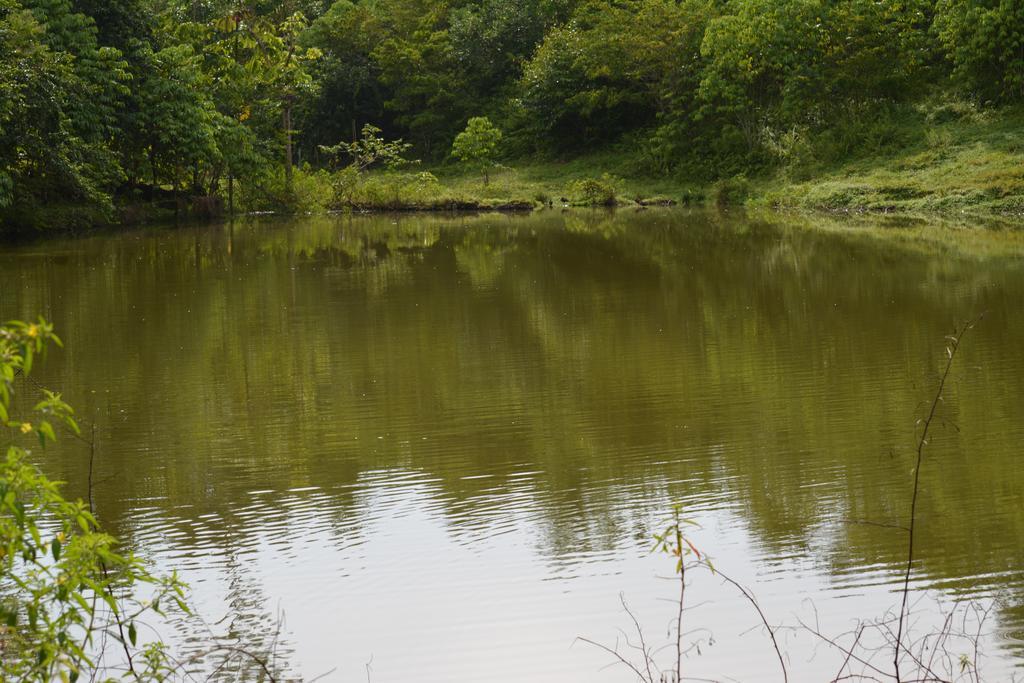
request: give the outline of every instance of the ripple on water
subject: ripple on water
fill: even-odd
[[[611,644],[630,623],[619,601],[620,592],[659,645],[672,615],[671,560],[649,553],[652,533],[664,526],[675,502],[699,523],[688,534],[719,568],[753,589],[766,612],[787,623],[818,618],[837,634],[894,609],[906,540],[893,525],[906,518],[919,403],[928,399],[950,320],[976,309],[993,311],[968,342],[932,441],[922,479],[920,551],[911,587],[925,598],[994,600],[995,679],[1021,661],[1024,473],[1019,457],[1024,399],[1024,276],[1018,255],[962,254],[963,240],[940,247],[847,228],[819,231],[773,219],[679,212],[551,213],[518,218],[335,218],[142,232],[0,251],[0,309],[29,319],[46,310],[69,347],[49,359],[40,380],[61,390],[82,415],[101,415],[101,454],[96,471],[98,510],[112,530],[163,568],[181,568],[205,617],[263,646],[285,612],[279,655],[289,672],[342,680],[371,680],[620,681],[604,653],[573,642],[580,635]],[[693,573],[691,624],[714,632],[715,642],[687,660],[688,676],[775,681],[773,657],[744,598],[711,574]],[[809,663],[817,642],[787,630],[786,645],[799,681],[833,676],[839,662]],[[39,454],[41,464],[80,496],[86,458],[71,448]],[[209,633],[182,620],[179,638],[200,649]]]

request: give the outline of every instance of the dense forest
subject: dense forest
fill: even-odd
[[[248,208],[294,208],[297,181],[350,162],[356,141],[386,153],[365,158],[367,166],[400,150],[432,167],[452,161],[452,142],[469,121],[484,116],[502,142],[494,151],[505,160],[563,160],[605,149],[624,156],[633,174],[704,182],[787,168],[797,175],[900,141],[901,123],[913,118],[942,123],[972,112],[1010,111],[1024,96],[1024,3],[1003,0],[409,0],[0,0],[0,217],[5,225],[39,225],[59,207],[74,207],[75,221],[110,219],[116,206],[188,197],[192,208],[217,207],[244,195]],[[429,172],[407,177],[429,183]]]

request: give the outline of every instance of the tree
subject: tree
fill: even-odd
[[[264,61],[262,65],[267,75],[267,84],[275,92],[280,103],[285,152],[285,180],[286,192],[290,195],[292,191],[292,180],[294,161],[294,126],[293,113],[300,96],[315,88],[306,65],[319,59],[321,53],[316,48],[300,49],[299,36],[308,24],[306,17],[298,11],[276,26],[264,23],[260,42]]]
[[[159,187],[161,166],[166,169],[176,192],[185,169],[190,167],[194,168],[192,193],[198,195],[204,194],[197,176],[200,163],[209,163],[217,154],[214,135],[218,115],[207,95],[199,58],[190,46],[186,44],[164,48],[152,56],[152,68],[138,90],[143,107],[141,115],[148,138],[152,186]]]
[[[387,35],[385,21],[376,3],[352,3],[347,0],[338,0],[301,35],[303,47],[319,49],[324,56],[311,66],[312,76],[319,86],[314,98],[306,103],[306,125],[302,134],[302,142],[308,150],[316,154],[320,146],[344,139],[355,141],[363,124],[374,122],[387,129],[391,123],[385,113],[386,89],[380,81],[380,67],[371,56],[374,49]]]
[[[703,66],[700,48],[707,23],[717,13],[713,0],[629,0],[625,1],[592,0],[579,4],[569,24],[551,29],[526,66],[518,86],[522,135],[535,145],[567,147],[610,142],[631,131],[657,123],[664,125],[687,119],[692,113]]]
[[[74,201],[110,209],[110,191],[120,183],[123,174],[110,144],[116,130],[116,111],[121,97],[125,94],[126,66],[117,49],[98,46],[93,20],[74,12],[67,0],[0,0],[0,210],[7,208],[28,216],[29,220],[49,201]]]
[[[331,158],[346,156],[351,159],[349,167],[359,174],[376,163],[380,163],[391,169],[409,163],[402,155],[411,148],[411,144],[403,142],[401,139],[389,142],[380,136],[381,130],[371,124],[365,124],[362,130],[360,139],[350,143],[341,142],[337,145],[329,147],[321,147],[321,151]]]
[[[503,96],[521,73],[522,67],[544,37],[547,17],[542,8],[543,0],[483,0],[451,10],[449,35],[452,45],[452,54],[466,84],[471,87],[476,98],[494,98]]]
[[[211,121],[214,146],[204,163],[193,163],[193,185],[196,191],[207,188],[203,193],[218,194],[222,176],[227,175],[229,203],[233,195],[234,179],[243,175],[255,185],[270,167],[272,157],[276,157],[278,168],[283,170],[283,192],[275,194],[278,201],[287,205],[293,200],[294,138],[296,127],[296,110],[315,93],[316,85],[308,67],[321,57],[318,48],[301,46],[300,39],[308,24],[304,15],[296,13],[278,19],[282,12],[275,10],[262,14],[250,7],[211,15],[208,11],[183,12],[181,7],[168,11],[162,31],[168,43],[167,50],[189,45],[197,58],[204,84],[203,93],[212,103]]]
[[[757,152],[765,126],[809,120],[824,101],[825,82],[823,70],[824,45],[827,38],[826,7],[818,0],[753,0],[736,6],[736,12],[713,20],[706,31],[701,50],[707,62],[700,87],[700,96],[704,103],[702,115],[718,117],[734,132],[738,131],[748,153]]]
[[[380,70],[380,82],[390,90],[385,107],[395,115],[395,122],[407,130],[410,138],[426,156],[437,156],[436,152],[447,149],[455,131],[452,124],[466,116],[467,98],[459,96],[463,83],[456,65],[448,29],[448,8],[446,3],[427,2],[423,0],[384,0],[393,33],[373,50],[372,58]]]
[[[1024,3],[1017,0],[940,0],[936,6],[935,28],[941,43],[954,66],[954,75],[978,100],[993,102],[1018,102],[1024,99]]]
[[[483,172],[485,185],[489,185],[489,170],[494,165],[499,143],[502,137],[502,132],[485,117],[472,117],[468,122],[465,130],[457,135],[452,146],[452,155],[466,163],[480,166]]]
[[[346,156],[350,162],[332,177],[336,202],[340,205],[354,205],[353,196],[356,190],[363,182],[363,172],[372,166],[379,165],[390,171],[411,164],[418,164],[418,161],[411,161],[402,156],[413,146],[399,139],[389,142],[380,136],[381,130],[371,124],[365,124],[359,139],[351,143],[342,142],[334,146],[321,146],[319,150],[335,162]]]

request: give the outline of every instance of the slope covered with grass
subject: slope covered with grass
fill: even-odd
[[[988,112],[954,106],[906,123],[895,143],[875,154],[820,170],[810,177],[790,179],[784,171],[755,185],[752,202],[771,206],[836,211],[927,212],[1023,215],[1024,211],[1024,110],[1010,109]]]

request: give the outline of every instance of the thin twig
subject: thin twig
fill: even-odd
[[[681,663],[683,658],[682,641],[683,636],[682,623],[684,610],[686,586],[686,564],[683,560],[683,548],[682,535],[680,527],[680,522],[677,518],[675,526],[676,546],[679,551],[680,560],[679,565],[680,595],[677,616],[677,626],[676,643],[677,659],[675,672],[677,681],[682,681],[682,674]]]
[[[91,438],[89,442],[90,449],[88,473],[87,484],[87,495],[89,508],[90,512],[95,516],[96,512],[93,499],[93,485],[94,465],[96,449],[96,425],[94,420],[91,424]]]
[[[629,616],[633,623],[640,640],[640,649],[643,655],[647,676],[647,680],[653,683],[654,679],[651,669],[651,659],[650,652],[646,644],[642,628],[639,621],[629,607],[625,599],[624,594],[620,593],[620,601],[624,609]]]
[[[781,668],[784,682],[788,683],[788,674],[783,655],[779,646],[775,635],[775,631],[768,622],[767,618],[754,595],[745,587],[727,575],[716,569],[711,568],[713,572],[717,574],[728,583],[738,589],[747,600],[753,605],[768,633],[771,640]]]
[[[961,340],[966,332],[973,327],[974,321],[965,324],[962,328],[949,338],[951,344],[946,348],[948,359],[927,417],[924,422],[921,435],[917,447],[916,464],[914,470],[914,480],[909,523],[907,560],[903,584],[901,605],[897,630],[895,638],[894,659],[895,676],[897,683],[901,683],[900,661],[904,622],[910,588],[910,581],[914,557],[914,551],[916,512],[920,486],[920,474],[924,450],[931,425],[935,417],[939,404],[943,399],[943,392],[955,358],[959,350]]]
[[[843,672],[849,664],[853,651],[857,646],[864,629],[863,625],[860,625],[857,630],[854,640],[849,650],[837,675],[832,679],[832,683],[835,683],[843,678]]]
[[[607,652],[616,658],[622,664],[626,666],[635,673],[638,678],[643,681],[648,680],[642,672],[631,662],[620,654],[617,650],[600,643],[584,637],[577,637],[577,640],[597,647]]]
[[[841,522],[848,524],[852,524],[872,526],[882,528],[890,528],[899,530],[909,532],[909,527],[897,524],[876,522],[869,520],[847,519],[842,519]]]
[[[822,633],[819,627],[812,627],[799,618],[798,623],[806,630],[828,644],[845,654],[851,659],[859,663],[869,669],[888,679],[892,678],[893,674],[880,669],[869,661],[856,654],[852,648],[847,648],[841,645],[834,639],[830,638]]]

